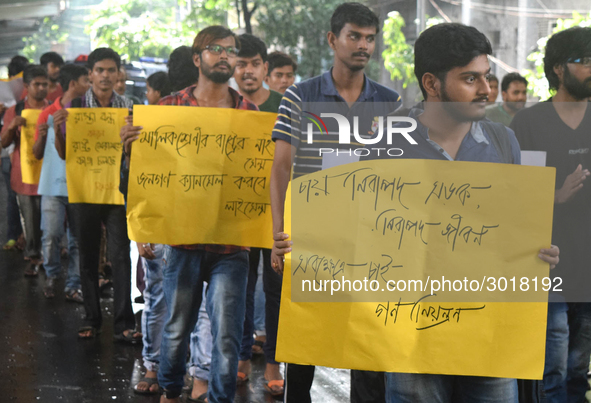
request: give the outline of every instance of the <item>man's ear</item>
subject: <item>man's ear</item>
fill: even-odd
[[[264,77],[266,78],[268,74],[269,63],[268,61],[264,63]]]
[[[432,73],[425,73],[422,77],[421,81],[424,89],[428,96],[432,98],[439,99],[441,91],[441,80]]]
[[[200,55],[195,53],[194,55],[193,53],[193,59],[194,65],[198,68],[200,68],[200,64],[201,60],[200,59]]]
[[[331,31],[330,30],[327,34],[327,39],[328,43],[332,50],[335,50],[335,45],[337,38],[337,36]]]
[[[562,64],[558,64],[553,67],[554,74],[555,73],[558,77],[560,82],[563,82],[564,70],[564,69],[566,66]]]

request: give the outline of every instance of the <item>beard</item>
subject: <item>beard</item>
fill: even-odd
[[[219,62],[212,66],[211,67],[205,63],[201,59],[201,67],[203,75],[213,82],[217,84],[223,84],[228,82],[234,73],[234,69],[226,62]],[[228,67],[228,71],[226,72],[218,71],[214,71],[215,68],[220,65],[224,65]]]
[[[563,85],[570,95],[579,100],[591,97],[591,77],[589,77],[582,82],[578,80],[573,76],[572,76],[568,67],[564,68]]]
[[[444,110],[458,122],[467,122],[478,121],[484,119],[486,115],[484,108],[480,108],[479,112],[469,113],[469,110],[476,107],[470,102],[457,102],[451,99],[446,89],[445,83],[442,79],[442,85],[441,98]],[[488,101],[488,97],[483,97],[481,98],[475,99],[471,102],[480,101]]]

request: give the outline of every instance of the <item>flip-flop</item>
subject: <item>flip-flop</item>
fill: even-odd
[[[208,403],[206,399],[207,399],[207,393],[204,393],[195,399],[191,398],[191,395],[187,396],[186,400],[187,402],[198,403]]]
[[[140,379],[136,385],[134,385],[133,389],[136,394],[145,395],[152,395],[160,393],[159,389],[155,391],[152,391],[151,388],[154,385],[158,385],[158,381],[157,378],[150,378],[144,377]],[[142,391],[137,389],[138,384],[142,382],[144,382],[148,384],[148,388],[147,389]]]
[[[122,332],[114,335],[114,340],[116,341],[123,342],[131,344],[135,344],[143,342],[142,341],[142,337],[141,333],[139,333],[134,331],[133,329],[130,329],[127,334],[128,335],[125,335],[125,331]],[[139,334],[139,336],[133,337],[137,333]]]
[[[238,371],[237,376],[237,385],[242,385],[246,383],[249,379],[249,375],[246,374],[242,372]]]
[[[79,328],[77,332],[78,334],[78,338],[81,339],[87,340],[95,338],[101,332],[100,329],[90,326],[84,326]],[[89,331],[92,333],[88,336],[80,336],[80,333],[86,332]]]
[[[270,380],[272,381],[267,381],[264,385],[265,390],[274,397],[284,396],[284,380]],[[280,389],[282,390],[274,390],[273,388],[274,386],[282,388]]]
[[[265,342],[261,340],[255,340],[252,347],[252,353],[255,354],[260,355],[264,354],[264,352],[263,347]]]

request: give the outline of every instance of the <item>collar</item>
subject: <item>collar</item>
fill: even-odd
[[[112,92],[112,96],[111,96],[108,107],[111,107],[113,104],[116,97],[119,96],[115,91],[114,89]],[[92,88],[89,88],[89,91],[91,91],[91,93],[95,102],[96,105],[100,107],[101,105]]]
[[[429,137],[428,132],[429,129],[422,124],[418,118],[425,110],[417,108],[412,108],[409,114],[409,117],[414,118],[417,123],[417,127],[416,131],[426,140],[432,142]],[[488,145],[489,142],[485,135],[480,121],[473,121],[469,133],[474,140],[478,143],[484,143]]]
[[[336,89],[332,76],[333,66],[330,69],[321,75],[321,93],[326,96],[332,96],[342,98]],[[356,102],[361,102],[366,101],[372,98],[377,93],[377,89],[371,81],[364,73],[364,82],[363,89],[359,97]]]
[[[181,91],[181,102],[187,102],[194,103],[200,105],[194,95],[194,91],[196,87],[196,84],[188,87]],[[228,87],[229,92],[233,99],[235,109],[239,108],[242,103],[244,102],[243,97],[241,94],[229,86]]]

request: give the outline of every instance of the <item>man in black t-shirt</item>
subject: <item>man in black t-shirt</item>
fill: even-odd
[[[551,294],[548,309],[548,321],[544,378],[544,390],[549,402],[585,401],[585,394],[588,388],[587,377],[591,352],[591,308],[590,299],[591,271],[588,267],[591,261],[591,183],[585,179],[590,175],[591,161],[591,108],[587,101],[591,94],[591,28],[575,27],[556,34],[548,40],[544,62],[546,75],[551,89],[557,90],[555,96],[544,102],[518,112],[511,124],[523,150],[546,151],[546,166],[556,167],[556,186],[552,242],[561,248],[560,262],[552,273],[555,285],[559,283],[563,292]]]

